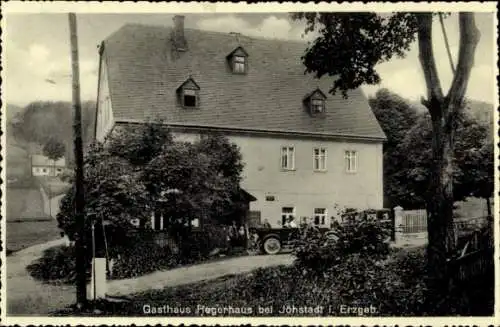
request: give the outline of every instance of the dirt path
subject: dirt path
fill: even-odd
[[[7,290],[7,315],[39,315],[44,316],[50,312],[64,307],[71,304],[75,299],[75,290],[73,286],[63,285],[52,285],[44,284],[32,278],[27,271],[26,267],[41,256],[44,250],[64,243],[62,238],[57,240],[34,246],[17,252],[12,255],[7,257],[7,278],[6,282]]]
[[[108,283],[107,295],[122,296],[144,291],[188,284],[205,280],[213,279],[227,275],[245,273],[260,268],[282,265],[290,265],[293,261],[293,257],[289,254],[282,254],[280,255],[270,256],[264,255],[239,257],[210,263],[199,264],[194,266],[178,268],[166,271],[160,271],[133,279],[117,280]]]
[[[48,285],[35,280],[26,272],[26,267],[35,260],[41,257],[44,250],[64,243],[62,239],[27,248],[7,257],[7,315],[27,316],[31,315],[46,316],[51,312],[65,307],[75,302],[75,288],[71,285]],[[266,267],[291,264],[293,260],[292,256],[287,254],[272,256],[248,256],[232,258],[225,260],[156,272],[133,279],[115,280],[108,282],[107,294],[113,296],[125,296],[144,291],[187,284],[195,282],[217,278],[227,275],[245,273],[261,267]]]

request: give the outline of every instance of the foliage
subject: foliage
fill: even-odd
[[[126,238],[112,239],[120,235],[115,231],[111,231],[109,225],[106,232],[110,234],[108,240],[114,245],[108,249],[109,259],[113,262],[110,266],[112,272],[108,278],[115,279],[124,279],[137,277],[157,271],[171,269],[182,265],[202,262],[208,260],[210,252],[216,248],[223,249],[227,247],[226,234],[220,226],[214,226],[208,225],[203,232],[197,232],[192,234],[183,245],[188,255],[183,256],[171,245],[160,245],[155,238],[157,234],[152,231],[137,230],[129,233]],[[47,282],[73,283],[76,277],[75,266],[75,247],[60,246],[46,250],[41,258],[28,267],[28,271],[33,278]]]
[[[110,135],[106,141],[108,150],[110,155],[126,159],[131,164],[135,166],[143,166],[147,164],[160,153],[164,146],[172,143],[173,139],[169,129],[164,125],[162,120],[159,119],[155,121],[150,121],[141,125],[132,125],[122,126],[114,133]]]
[[[137,218],[145,220],[148,216],[146,209],[149,202],[144,186],[139,179],[139,175],[127,161],[121,158],[110,156],[101,144],[94,144],[86,155],[84,167],[85,214],[87,233],[90,234],[91,220],[105,221],[116,228],[117,232],[123,234],[132,227],[129,220]],[[75,233],[74,204],[74,187],[72,187],[63,198],[60,205],[60,211],[56,217],[60,227],[71,240]]]
[[[175,141],[169,131],[159,120],[142,125],[125,127],[109,137],[106,143],[92,143],[85,157],[85,198],[86,240],[91,241],[91,222],[96,222],[96,238],[98,251],[103,251],[104,243],[104,236],[102,224],[106,224],[107,245],[109,249],[129,243],[141,248],[141,239],[134,239],[133,233],[138,229],[132,222],[139,222],[139,228],[150,228],[150,218],[153,211],[160,211],[164,218],[164,227],[178,244],[186,260],[200,260],[206,258],[212,242],[210,235],[192,235],[191,221],[196,218],[203,222],[217,216],[222,207],[226,209],[237,208],[234,196],[239,190],[239,184],[242,167],[240,151],[225,138],[218,136],[208,136],[193,144],[184,142]],[[74,215],[74,187],[62,199],[57,219],[60,227],[72,240],[76,229]],[[143,259],[132,256],[126,256],[130,262],[140,263]],[[165,262],[168,258],[158,258],[158,264]],[[137,269],[138,273],[147,267],[130,268]]]
[[[121,247],[118,249],[113,249],[117,254],[114,265],[113,264],[111,279],[121,279],[138,277],[155,271],[163,270],[172,268],[178,265],[179,261],[179,258],[171,252],[169,248],[163,247],[147,240],[137,240],[136,242],[132,242],[127,246]]]
[[[63,157],[65,152],[65,147],[64,143],[61,142],[54,138],[50,138],[45,144],[43,148],[43,151],[44,155],[50,159],[55,161]]]
[[[401,151],[399,146],[409,131],[416,123],[418,116],[416,109],[405,99],[387,89],[380,89],[375,95],[369,99],[370,106],[387,138],[387,142],[383,146],[384,155],[383,159],[384,177],[384,194],[387,199],[386,207],[392,208],[399,205],[405,208],[410,208],[415,206],[413,194],[409,194],[406,184],[407,174],[406,176],[407,153]],[[418,202],[417,206],[422,204]]]
[[[66,144],[67,149],[71,148],[71,140],[73,139],[72,120],[72,110],[70,102],[56,101],[35,101],[27,105],[19,114],[16,123],[12,125],[13,134],[17,140],[44,145],[52,139],[63,140]],[[82,102],[82,127],[84,144],[88,144],[93,136],[93,131],[95,108],[95,102],[92,101]]]
[[[310,46],[302,58],[308,73],[314,73],[319,78],[325,75],[334,77],[333,85],[331,90],[332,94],[339,90],[347,97],[347,91],[357,88],[363,84],[378,84],[381,79],[374,67],[378,64],[391,60],[394,56],[403,58],[416,38],[417,24],[414,14],[410,13],[396,13],[384,16],[372,12],[355,13],[321,13],[310,12],[292,14],[293,19],[304,19],[306,23],[306,32],[317,31],[319,35]]]
[[[189,223],[193,219],[198,218],[204,220],[218,216],[227,211],[237,210],[235,196],[239,190],[240,175],[242,171],[241,156],[237,147],[233,145],[225,138],[210,135],[193,144],[186,142],[175,142],[162,148],[161,152],[144,168],[142,177],[153,199],[161,200],[157,206],[169,220],[166,225],[173,226],[182,226]]]
[[[214,200],[208,213],[209,216],[218,219],[220,223],[231,223],[228,221],[221,221],[226,214],[242,209],[237,205],[242,204],[239,197],[241,176],[244,166],[241,153],[236,144],[232,143],[224,136],[217,134],[202,135],[199,141],[195,143],[196,151],[207,156],[210,160],[209,164],[211,168],[221,181],[221,184],[226,193]]]
[[[470,196],[487,197],[493,195],[493,165],[492,144],[489,140],[489,132],[487,127],[478,121],[471,115],[465,112],[457,120],[454,154],[454,178],[453,193],[455,201],[460,201]],[[400,201],[410,207],[420,206],[425,203],[430,178],[432,151],[431,147],[432,135],[431,119],[427,113],[418,118],[417,122],[409,131],[398,147],[398,152],[407,154],[401,171],[398,175],[399,185],[405,185],[409,191],[406,198],[402,197]],[[429,198],[432,199],[432,195],[428,194]]]
[[[394,56],[404,57],[414,40],[418,41],[419,58],[426,85],[427,99],[421,98],[422,104],[428,109],[432,122],[432,152],[429,181],[426,205],[428,214],[429,244],[428,259],[429,269],[429,295],[443,293],[448,288],[446,256],[455,247],[453,229],[448,228],[453,218],[453,165],[454,137],[457,118],[464,109],[465,94],[474,63],[474,58],[480,34],[475,23],[474,12],[458,12],[460,40],[457,66],[454,68],[453,81],[448,91],[444,94],[440,81],[433,49],[432,33],[433,17],[440,14],[432,12],[380,14],[368,13],[295,13],[292,17],[306,20],[306,33],[316,30],[319,35],[308,49],[302,59],[306,67],[306,72],[314,72],[317,78],[326,74],[333,77],[332,94],[339,89],[347,98],[347,91],[358,88],[363,84],[375,84],[380,82],[380,77],[374,68],[377,64],[389,60]]]
[[[389,235],[389,231],[377,221],[372,221],[363,219],[346,224],[336,224],[332,231],[336,237],[336,241],[329,241],[320,233],[305,233],[301,242],[295,247],[294,252],[296,259],[296,263],[299,267],[303,268],[305,273],[311,272],[316,273],[325,273],[343,262],[347,256],[355,255],[370,261],[375,261],[384,259],[389,254],[389,246],[387,242]]]
[[[406,100],[386,89],[381,89],[369,101],[372,109],[388,139],[384,146],[384,193],[388,199],[388,207],[399,205],[406,209],[421,208],[425,205],[425,195],[428,190],[428,182],[430,177],[432,130],[429,114],[417,113],[417,109]],[[493,160],[491,138],[488,119],[479,119],[488,113],[488,109],[483,103],[482,107],[474,101],[469,101],[469,109],[457,119],[457,125],[454,156],[455,162],[454,187],[455,201],[459,201],[469,196],[486,198],[492,194],[493,180]]]
[[[59,246],[61,247],[56,247],[45,250],[42,257],[26,267],[31,276],[36,279],[48,282],[74,283],[76,276],[75,248],[73,247]]]

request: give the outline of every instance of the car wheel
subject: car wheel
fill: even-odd
[[[279,239],[275,237],[270,237],[264,241],[263,248],[263,249],[266,254],[273,255],[279,253],[281,249],[281,243]]]

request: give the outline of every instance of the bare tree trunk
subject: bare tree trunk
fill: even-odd
[[[437,314],[441,313],[446,314],[450,309],[439,305],[436,301],[443,301],[449,289],[450,283],[447,259],[450,253],[455,247],[455,238],[452,226],[453,212],[453,139],[457,113],[463,110],[463,103],[467,86],[474,61],[474,54],[479,38],[479,32],[475,25],[473,13],[459,13],[460,33],[460,44],[458,61],[452,84],[447,95],[443,95],[436,67],[432,46],[432,13],[427,13],[417,14],[418,31],[419,57],[424,74],[427,88],[427,99],[422,99],[422,103],[427,107],[432,119],[433,136],[432,145],[433,170],[431,172],[431,179],[427,196],[428,226],[428,237],[429,243],[427,251],[428,263],[428,304],[433,306]]]

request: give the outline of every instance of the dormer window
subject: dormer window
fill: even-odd
[[[192,108],[197,107],[197,91],[192,89],[184,89],[183,96],[183,106],[186,107],[190,107]]]
[[[313,114],[316,113],[320,113],[324,112],[324,100],[322,99],[312,99],[311,102],[311,111]]]
[[[184,108],[197,108],[199,105],[199,92],[200,88],[196,82],[194,81],[192,77],[189,77],[177,90],[179,102]]]
[[[245,73],[246,69],[245,70],[246,64],[246,58],[242,56],[234,56],[233,63],[233,72],[236,73]]]
[[[246,51],[240,46],[239,46],[228,55],[227,58],[229,64],[231,68],[231,71],[235,74],[243,74],[247,73],[248,69],[248,55]]]
[[[319,89],[316,89],[316,90],[312,92],[305,96],[304,100],[304,104],[307,109],[311,115],[320,115],[324,113],[326,108],[325,109],[326,98],[325,94]]]

